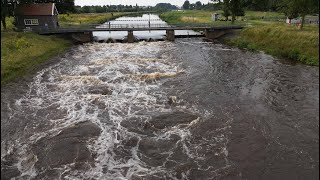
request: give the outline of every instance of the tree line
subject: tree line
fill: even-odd
[[[75,12],[78,13],[98,13],[115,12],[131,12],[146,11],[150,9],[149,7],[145,8],[140,7],[136,5],[137,6],[127,5],[105,5],[101,6],[76,6],[75,8]]]
[[[139,6],[136,4],[135,6],[129,5],[108,5],[98,6],[100,5],[92,6],[76,6],[75,8],[75,12],[78,13],[96,13],[115,12],[130,12],[157,11],[165,11],[178,9],[177,6],[173,5],[169,3],[159,3],[155,5],[157,6],[151,7],[153,6]]]

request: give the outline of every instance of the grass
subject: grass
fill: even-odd
[[[78,25],[83,24],[81,25],[92,24],[101,24],[106,22],[107,21],[123,16],[130,15],[134,15],[141,14],[141,12],[117,12],[113,13],[113,15],[110,13],[93,13],[73,14],[61,14],[57,17],[59,17],[59,23],[61,26],[74,25]]]
[[[26,33],[18,32],[1,32],[1,86],[2,86],[13,80],[23,76],[31,72],[44,62],[58,54],[64,52],[67,48],[71,46],[71,42],[54,36],[43,36],[30,32]]]
[[[305,64],[319,66],[319,25],[305,25],[302,31],[295,26],[286,24],[277,20],[286,18],[283,13],[271,12],[246,11],[245,16],[237,18],[236,24],[244,24],[249,26],[244,28],[236,38],[227,40],[226,43],[240,48],[244,48],[252,51],[256,51],[260,50],[264,51],[268,54],[278,57],[301,62]],[[190,11],[174,11],[162,13],[160,17],[170,24],[189,23],[189,24],[196,23],[209,23],[213,25],[228,25],[232,23],[224,21],[213,22],[210,15],[214,12],[208,11],[188,10]],[[221,13],[221,11],[217,11],[216,13]]]
[[[187,10],[185,11],[173,11],[167,12],[160,14],[160,17],[168,23],[170,24],[189,23],[207,23],[217,25],[227,25],[232,23],[229,21],[219,21],[213,22],[211,16],[213,13],[217,13],[222,14],[222,11],[218,11],[212,12],[214,11],[192,10]],[[275,12],[270,12],[250,11],[246,11],[245,16],[241,17],[238,17],[235,23],[238,24],[256,24],[263,23],[261,21],[262,16],[265,20],[275,19],[274,20],[280,19],[284,19],[285,18],[284,14]],[[231,16],[228,16],[229,20],[231,20]],[[270,23],[268,21],[264,21],[264,23]],[[260,20],[259,23],[255,20]],[[221,19],[225,19],[224,17]]]
[[[160,17],[168,23],[170,24],[189,23],[211,23],[211,16],[212,12],[208,11],[194,10],[188,10],[186,11],[173,11],[167,12],[160,14]]]
[[[43,36],[30,32],[26,33],[22,32],[13,32],[13,17],[7,19],[7,30],[4,30],[1,25],[1,86],[2,86],[16,79],[24,76],[38,68],[41,64],[60,53],[64,52],[67,49],[72,45],[71,41],[54,36]],[[74,25],[79,25],[81,20],[81,24],[98,24],[103,23],[111,19],[126,15],[136,15],[140,13],[134,12],[122,12],[120,13],[113,13],[113,17],[111,13],[93,14],[69,14],[71,15],[61,14],[59,16],[59,22],[61,26]]]
[[[16,32],[12,31],[13,25],[12,26],[13,19],[12,17],[7,19],[7,29],[5,31],[1,25],[1,86],[6,84],[31,72],[44,62],[58,54],[63,52],[72,45],[70,41],[54,36],[43,36],[30,32],[26,33],[22,32]]]
[[[303,30],[299,30],[298,28],[294,26],[281,23],[273,23],[264,25],[249,27],[242,30],[239,36],[234,39],[231,39],[227,41],[228,44],[236,46],[240,48],[245,48],[254,51],[261,50],[271,55],[282,58],[289,59],[301,62],[305,64],[319,66],[319,26],[305,26]]]
[[[283,13],[275,12],[270,12],[254,11],[246,11],[245,14],[244,18],[248,20],[261,20],[262,18],[265,19],[285,19],[286,17]]]

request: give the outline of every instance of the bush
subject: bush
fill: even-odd
[[[300,53],[299,50],[295,49],[291,50],[291,51],[288,55],[289,58],[293,60],[299,60]]]
[[[20,37],[17,41],[16,39],[15,46],[18,50],[30,47],[30,43],[23,37],[21,39]]]

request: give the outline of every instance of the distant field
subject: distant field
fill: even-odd
[[[223,12],[221,11],[213,11],[191,10],[187,10],[185,11],[173,11],[162,13],[160,16],[162,19],[171,24],[188,23],[200,23],[223,24],[231,24],[231,22],[219,21],[213,22],[211,17],[213,13],[217,13],[221,14]],[[245,16],[241,17],[237,17],[236,24],[260,24],[255,20],[261,20],[262,18],[266,20],[270,20],[284,19],[285,17],[284,13],[270,12],[250,11],[246,11]],[[226,17],[222,17],[223,20]],[[227,17],[230,19],[231,21],[231,17]],[[268,21],[263,22],[268,23]]]
[[[187,11],[173,11],[167,12],[160,14],[160,17],[167,22],[171,24],[186,23],[211,23],[211,14],[214,12],[209,11],[191,10]]]
[[[70,15],[64,14],[60,14],[59,17],[59,23],[61,26],[70,25],[90,24],[100,24],[104,23],[109,20],[117,18],[122,16],[131,15],[135,15],[143,13],[141,12],[116,12],[112,14],[110,13],[94,13],[74,14],[68,14]]]

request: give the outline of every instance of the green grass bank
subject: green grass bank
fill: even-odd
[[[299,30],[297,27],[281,23],[273,23],[269,24],[250,27],[246,28],[241,31],[240,35],[235,38],[226,40],[227,44],[247,49],[252,51],[256,51],[261,50],[271,55],[282,58],[301,62],[305,64],[319,66],[319,30],[318,26],[305,26],[304,30]]]
[[[36,69],[43,63],[63,52],[68,49],[72,46],[72,42],[70,40],[66,39],[56,36],[42,36],[35,33],[29,32],[28,33],[22,32],[17,32],[13,31],[13,17],[7,19],[7,30],[4,30],[1,25],[1,86],[2,86],[18,78],[20,78],[32,72]],[[81,20],[81,24],[99,24],[118,17],[128,15],[137,15],[142,13],[130,12],[122,12],[118,13],[113,13],[113,16],[111,13],[93,14],[59,14],[59,22],[61,26],[74,25],[79,25]]]
[[[299,30],[296,26],[287,24],[283,22],[277,22],[276,19],[284,19],[285,17],[282,13],[270,12],[266,12],[246,11],[245,16],[237,18],[236,24],[241,24],[249,26],[245,28],[234,38],[225,40],[225,43],[234,46],[247,49],[253,51],[257,51],[261,50],[276,57],[298,61],[305,64],[319,66],[319,25],[305,25],[303,29]],[[214,25],[227,25],[232,23],[230,22],[220,21],[214,23],[211,19],[211,14],[214,12],[205,11],[191,10],[189,11],[174,11],[162,13],[160,17],[170,24],[189,23],[210,23]],[[221,13],[219,10],[217,13]]]
[[[53,57],[63,52],[73,44],[68,40],[67,40],[53,36],[41,36],[37,34],[29,32],[30,33],[16,32],[1,32],[1,86],[5,85],[5,84],[32,72],[39,67],[39,65]]]
[[[112,20],[123,16],[127,16],[129,15],[131,16],[140,15],[148,12],[115,12],[113,13],[93,13],[73,14],[63,14],[59,15],[59,23],[63,28],[63,26],[72,25],[76,25],[97,24],[101,24],[106,22],[107,21]]]

